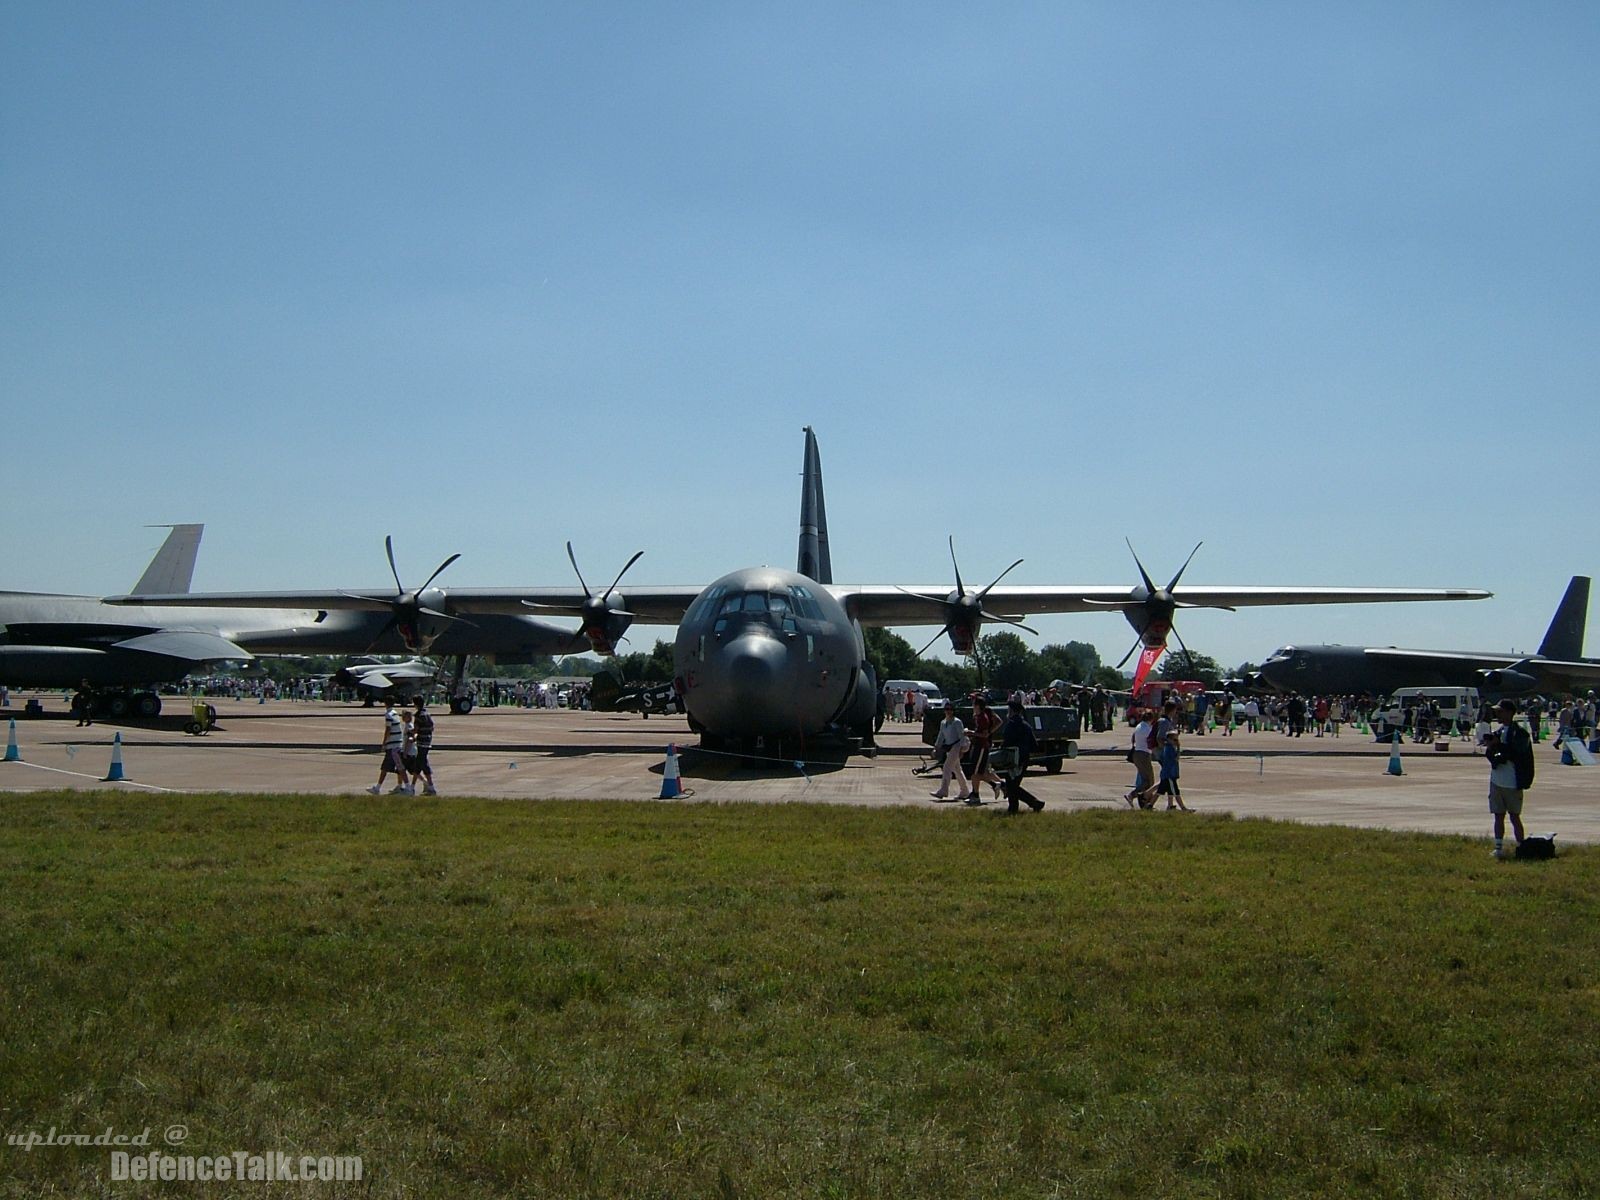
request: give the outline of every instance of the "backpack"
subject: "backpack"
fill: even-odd
[[[1517,860],[1530,861],[1551,859],[1555,857],[1554,833],[1546,836],[1529,836],[1516,845],[1514,856]]]

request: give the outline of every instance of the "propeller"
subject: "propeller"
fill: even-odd
[[[613,655],[619,643],[626,640],[624,634],[634,618],[623,608],[612,608],[609,603],[621,580],[642,555],[643,551],[636,551],[603,594],[597,595],[590,589],[577,564],[572,544],[569,540],[566,547],[569,560],[585,592],[585,599],[579,604],[545,604],[523,601],[529,607],[579,616],[581,623],[581,631],[588,640],[594,652],[601,655]]]
[[[391,628],[398,630],[406,648],[414,653],[425,653],[443,630],[442,623],[460,621],[464,619],[441,609],[446,598],[443,590],[430,588],[435,579],[460,557],[460,553],[450,555],[437,567],[420,588],[409,590],[402,584],[395,560],[392,535],[386,535],[385,544],[387,559],[397,588],[393,597],[374,597],[344,592],[350,598],[390,608],[391,615],[368,648],[368,654]]]
[[[1189,661],[1192,673],[1194,658],[1174,625],[1174,616],[1179,609],[1211,607],[1235,611],[1231,606],[1193,604],[1179,599],[1176,594],[1180,579],[1204,541],[1198,543],[1165,587],[1157,586],[1140,560],[1130,541],[1125,538],[1141,577],[1141,585],[1134,589],[1129,599],[1116,601],[1089,600],[1088,603],[1120,609],[1138,636],[1129,650],[1116,665],[1120,670],[1136,652],[1147,649],[1155,652],[1143,670],[1148,671],[1165,648],[1168,634],[1175,638]],[[1135,687],[1142,681],[1142,674],[1135,681]]]
[[[1038,632],[1017,619],[993,613],[985,609],[984,602],[990,591],[1025,560],[1019,558],[1004,570],[988,585],[976,592],[968,593],[960,572],[951,534],[948,538],[956,587],[954,596],[940,599],[913,592],[903,587],[898,589],[914,599],[943,608],[946,615],[945,623],[938,633],[916,653],[920,657],[941,637],[949,633],[954,651],[962,655],[970,655],[980,626],[985,620],[1013,626],[1034,634]]]

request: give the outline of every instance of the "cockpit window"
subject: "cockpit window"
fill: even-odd
[[[803,586],[796,585],[789,588],[789,596],[793,602],[796,613],[802,618],[818,620],[823,617],[819,606],[810,591]]]
[[[767,609],[767,598],[765,593],[753,593],[746,594],[743,598],[743,611],[747,613],[765,613]]]
[[[716,585],[703,592],[690,607],[685,614],[684,621],[688,623],[698,621],[710,615],[727,590],[724,585]]]

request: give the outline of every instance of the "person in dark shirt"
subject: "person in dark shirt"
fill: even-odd
[[[1036,736],[1026,717],[1022,701],[1013,699],[1008,703],[1008,714],[1000,729],[1001,747],[1017,751],[1016,760],[1004,773],[1002,791],[1008,802],[1008,813],[1019,812],[1019,801],[1025,803],[1037,813],[1045,804],[1023,786],[1022,779],[1036,745]]]

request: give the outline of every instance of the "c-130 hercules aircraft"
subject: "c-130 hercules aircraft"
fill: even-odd
[[[797,569],[792,572],[767,567],[741,568],[705,585],[621,588],[622,577],[640,556],[636,553],[606,592],[570,588],[423,589],[407,600],[408,647],[419,654],[464,614],[525,614],[529,608],[575,614],[593,650],[608,655],[633,622],[677,625],[674,681],[692,728],[707,748],[787,758],[823,742],[871,753],[878,682],[865,654],[862,627],[940,625],[958,653],[969,653],[984,621],[1016,625],[1028,614],[1120,610],[1146,646],[1163,643],[1177,608],[1480,599],[1491,593],[1465,589],[1211,587],[1157,588],[1140,567],[1143,582],[1131,589],[1113,585],[1001,585],[1005,573],[980,591],[968,589],[956,568],[955,586],[841,585],[833,581],[819,453],[813,429],[806,427]],[[192,594],[142,597],[144,603],[332,610],[393,608],[399,601],[351,591]]]

